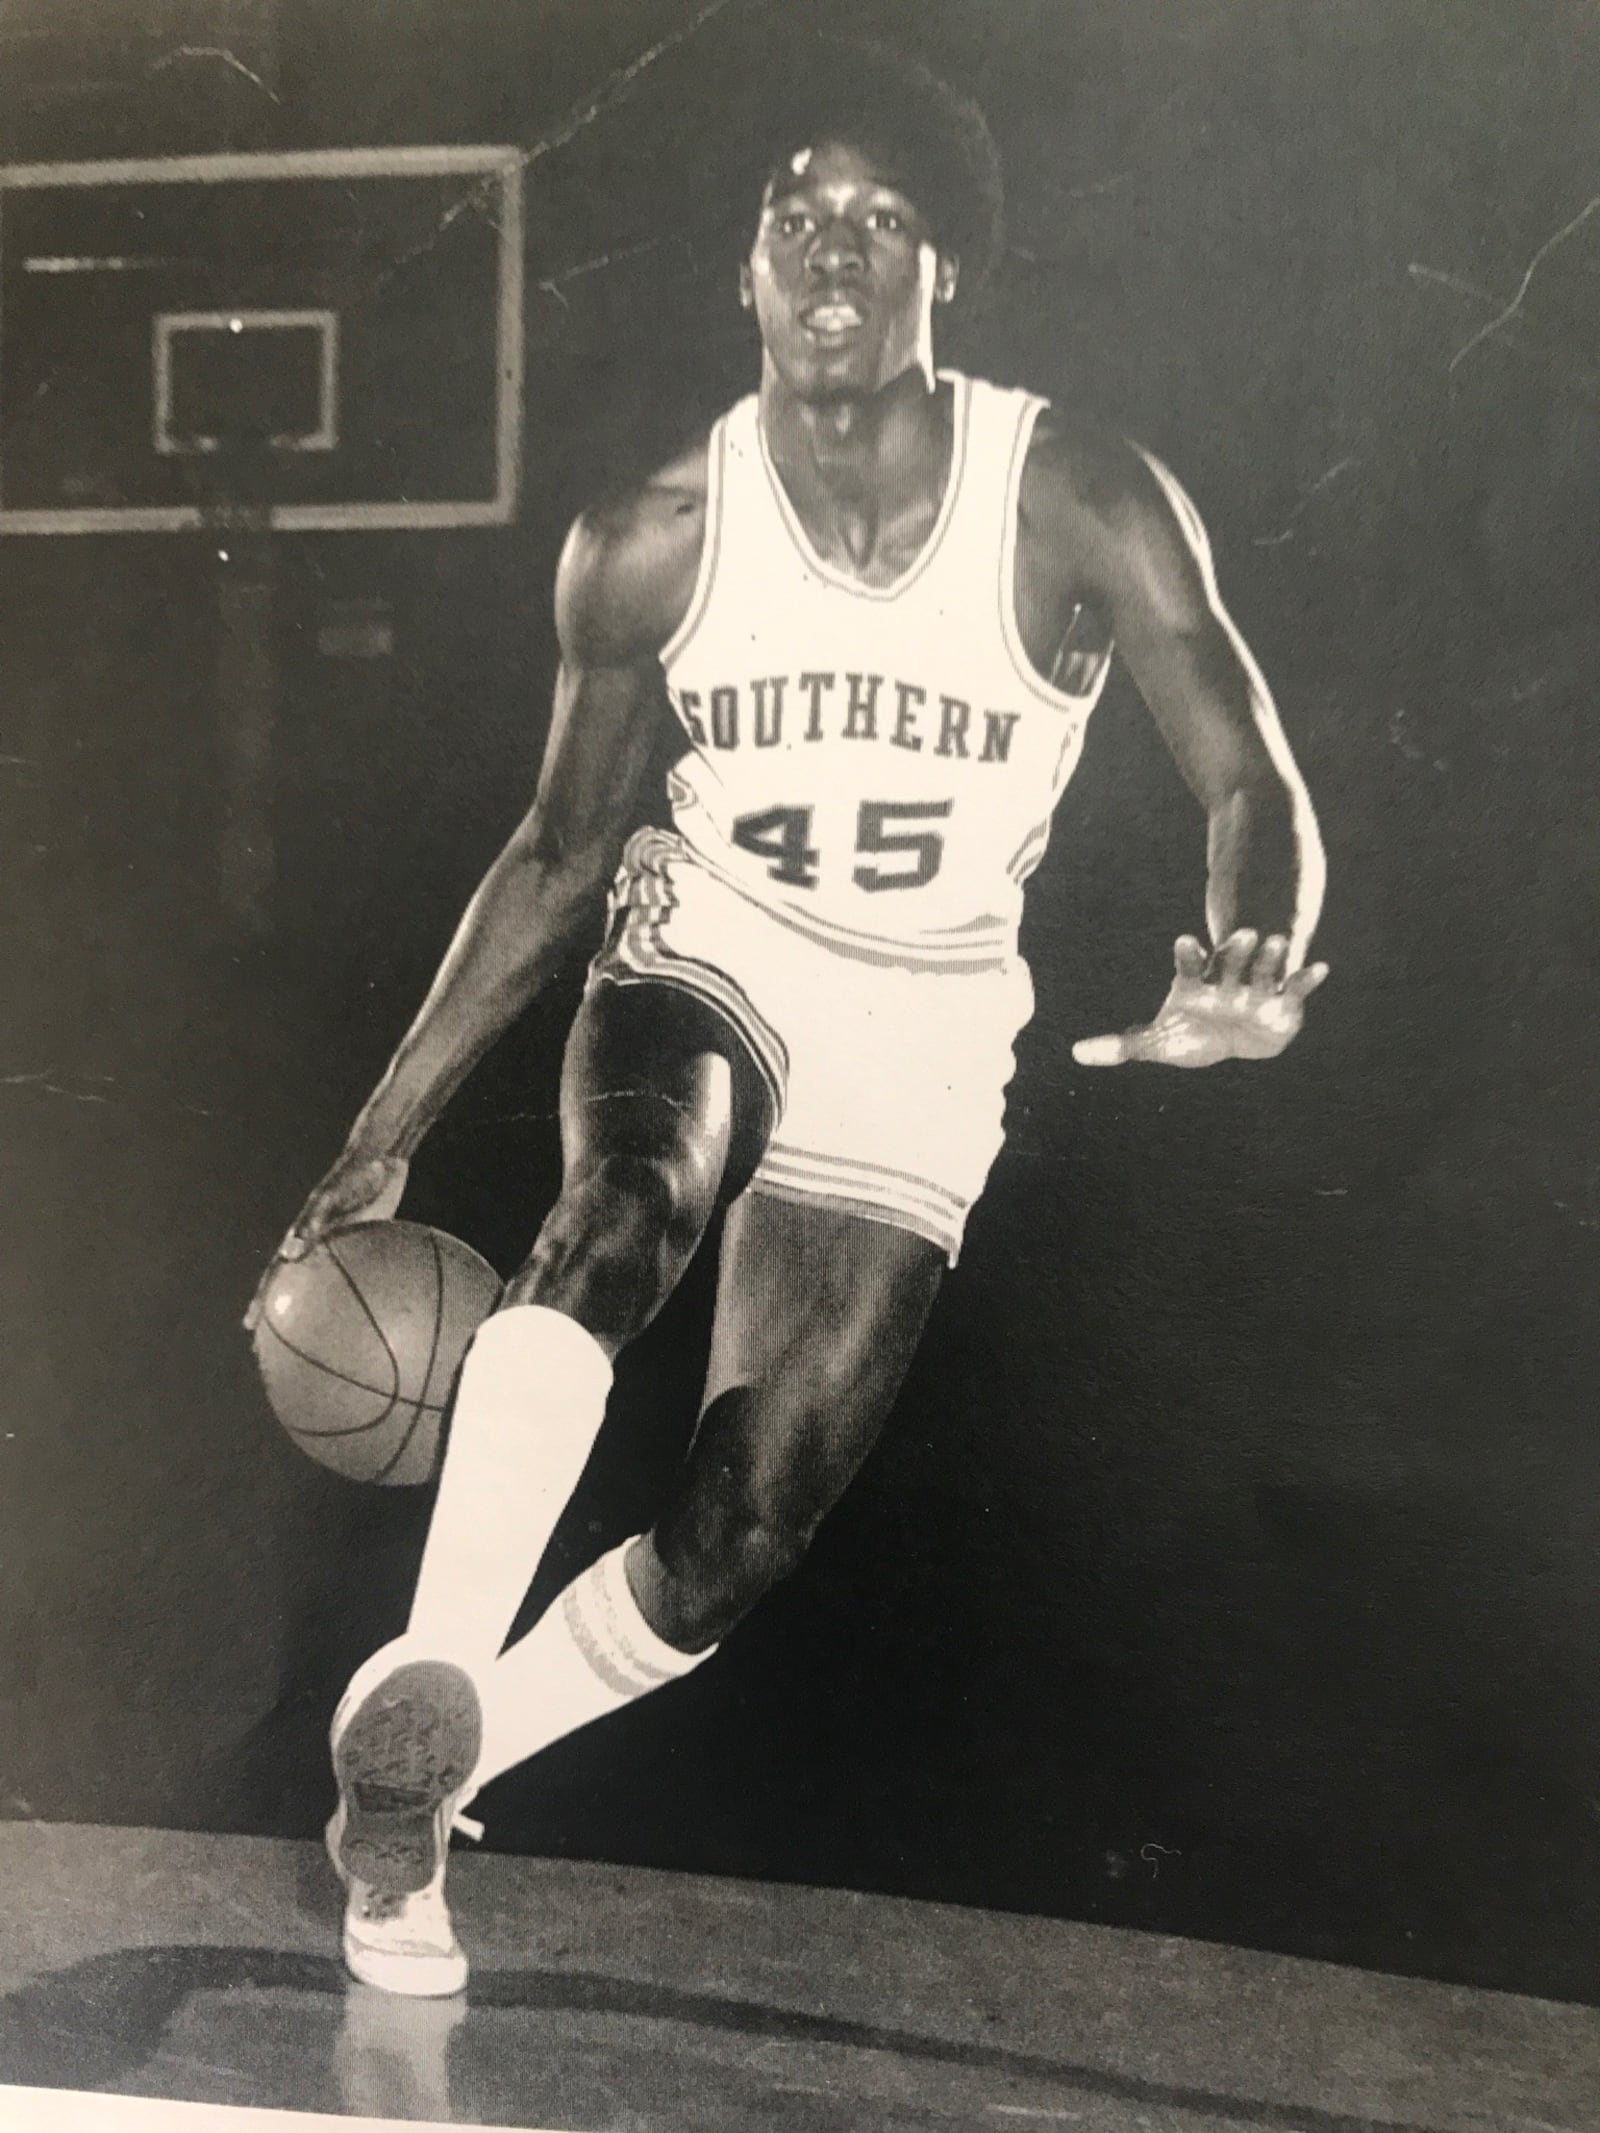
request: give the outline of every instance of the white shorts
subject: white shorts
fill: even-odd
[[[708,1002],[734,1026],[771,1086],[778,1122],[749,1188],[895,1225],[932,1241],[955,1264],[966,1220],[1003,1142],[1004,1093],[1014,1071],[1014,1041],[1034,1009],[1028,967],[1017,955],[984,954],[919,962],[914,952],[849,935],[826,937],[753,900],[670,832],[649,828],[631,837],[613,890],[607,942],[591,967],[591,982],[667,982]]]

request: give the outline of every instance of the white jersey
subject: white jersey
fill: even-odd
[[[661,655],[670,698],[691,744],[670,778],[675,827],[694,853],[757,902],[842,950],[953,968],[1014,953],[1024,883],[1044,853],[1052,812],[1076,763],[1107,661],[1085,695],[1064,694],[1034,673],[1020,640],[1013,593],[1021,474],[1041,399],[947,372],[955,400],[950,473],[934,529],[917,559],[891,587],[867,587],[820,558],[811,545],[767,451],[754,394],[736,404],[711,431],[705,538],[695,591],[684,621]]]

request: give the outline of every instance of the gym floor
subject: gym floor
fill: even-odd
[[[734,2133],[757,2125],[793,2133],[1070,2126],[1092,2133],[1590,2133],[1600,2081],[1600,2011],[1153,1935],[831,1891],[461,1852],[451,1870],[459,1925],[476,1965],[466,2000],[403,2003],[349,1984],[337,1959],[337,1898],[318,1847],[301,1842],[60,1824],[0,1825],[0,2080],[205,2102],[427,2121],[631,2133]]]

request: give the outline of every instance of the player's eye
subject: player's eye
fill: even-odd
[[[813,226],[812,219],[806,212],[796,210],[787,212],[778,217],[776,226],[779,234],[787,238],[792,238],[803,234]]]
[[[903,232],[906,227],[906,219],[898,210],[886,207],[880,207],[873,210],[869,216],[869,226],[876,230],[892,234]]]

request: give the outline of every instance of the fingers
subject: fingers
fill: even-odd
[[[1210,960],[1210,975],[1223,986],[1247,985],[1251,991],[1263,994],[1284,992],[1302,1001],[1325,980],[1329,965],[1320,962],[1289,975],[1290,937],[1280,933],[1261,938],[1253,929],[1242,928],[1229,935]],[[1187,974],[1187,964],[1180,958],[1179,971]]]
[[[1276,992],[1283,986],[1291,946],[1286,935],[1271,935],[1263,941],[1250,972],[1249,984],[1252,990],[1260,992]]]
[[[283,1267],[303,1260],[321,1243],[327,1231],[337,1221],[337,1208],[319,1199],[310,1204],[283,1238],[261,1277],[241,1322],[245,1331],[254,1334],[264,1312],[267,1296],[276,1277]]]
[[[334,1218],[334,1210],[314,1201],[302,1214],[282,1240],[262,1275],[242,1320],[244,1331],[254,1334],[264,1312],[267,1296],[276,1277],[284,1266],[302,1261],[319,1244]]]
[[[249,1304],[243,1316],[242,1324],[247,1333],[254,1334],[264,1313],[268,1294],[277,1275],[284,1262],[284,1254],[281,1248],[274,1255],[261,1275]]]
[[[297,1262],[305,1257],[320,1240],[332,1217],[333,1210],[321,1201],[315,1201],[305,1211],[286,1235],[279,1248],[278,1259],[282,1261]]]
[[[246,1330],[253,1333],[261,1319],[267,1293],[277,1272],[285,1265],[301,1262],[323,1242],[328,1232],[350,1222],[386,1220],[395,1213],[405,1190],[409,1166],[402,1158],[387,1156],[364,1159],[347,1151],[305,1203],[263,1275],[242,1320]]]
[[[1175,942],[1174,961],[1176,975],[1182,980],[1203,981],[1206,973],[1208,958],[1206,949],[1199,939],[1192,935],[1183,935]]]
[[[1119,1065],[1138,1055],[1132,1047],[1135,1032],[1124,1035],[1104,1035],[1077,1041],[1073,1047],[1073,1058],[1079,1065],[1090,1067],[1109,1067]]]
[[[279,1263],[275,1257],[258,1282],[249,1304],[242,1318],[243,1330],[253,1335],[260,1321],[264,1308],[266,1292]]]
[[[254,1334],[264,1311],[267,1294],[280,1268],[304,1259],[320,1240],[329,1222],[330,1212],[320,1194],[310,1203],[283,1238],[261,1277],[242,1319],[243,1328],[247,1333]]]
[[[1260,937],[1254,929],[1242,928],[1232,933],[1220,944],[1212,961],[1212,975],[1223,987],[1234,988],[1244,983]]]

